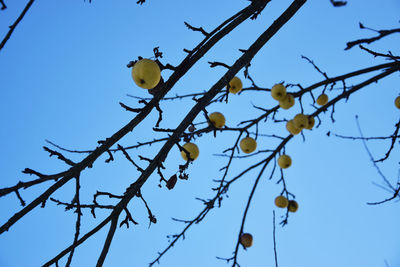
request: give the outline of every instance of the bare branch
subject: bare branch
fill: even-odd
[[[353,46],[365,43],[368,44],[372,43],[394,33],[400,33],[400,28],[396,28],[398,29],[382,30],[380,30],[378,31],[379,35],[374,37],[361,39],[353,41],[347,43],[347,47],[344,49],[347,50],[353,47]],[[360,28],[367,28],[365,27],[364,27],[360,22]]]

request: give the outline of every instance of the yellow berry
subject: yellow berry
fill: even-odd
[[[192,143],[187,143],[183,145],[183,147],[188,153],[189,151],[189,156],[191,160],[195,160],[199,155],[199,150],[196,144]],[[183,150],[182,149],[181,154],[182,158],[186,161],[188,160],[186,152]]]
[[[310,130],[314,127],[315,123],[315,120],[313,116],[309,115],[308,118],[308,124],[306,128],[304,128]]]
[[[152,89],[157,86],[161,78],[161,71],[158,65],[155,61],[148,59],[142,59],[135,63],[132,69],[132,77],[135,83],[140,87],[146,89]]]
[[[279,102],[280,107],[284,109],[288,109],[292,107],[293,105],[294,107],[295,101],[295,100],[292,94],[288,94],[280,101]]]
[[[298,203],[294,200],[290,200],[288,206],[288,208],[289,212],[293,212],[293,213],[297,211],[298,209]]]
[[[251,247],[253,243],[253,239],[252,235],[248,233],[245,233],[241,235],[240,239],[240,243],[246,248]]]
[[[292,162],[291,157],[287,155],[284,154],[282,155],[278,158],[278,165],[281,167],[279,168],[285,169],[291,166]]]
[[[321,94],[317,99],[316,101],[318,105],[322,106],[327,104],[329,99],[328,100],[328,96],[325,94]]]
[[[283,100],[286,95],[286,87],[282,84],[275,84],[271,89],[271,95],[275,100],[279,101]]]
[[[296,135],[300,133],[301,131],[301,129],[296,127],[294,124],[293,120],[288,120],[286,124],[286,128],[292,135]]]
[[[257,144],[256,140],[250,137],[245,137],[247,138],[243,138],[240,142],[240,144],[239,144],[242,151],[247,154],[251,153],[256,150]]]
[[[299,113],[293,118],[293,122],[296,127],[300,129],[302,129],[308,127],[308,117],[306,115]]]
[[[400,96],[398,96],[395,100],[395,105],[399,110],[400,108]]]
[[[214,112],[209,115],[209,119],[214,126],[214,127],[218,128],[222,128],[225,124],[225,118],[223,114],[219,112]]]
[[[241,91],[243,87],[242,83],[240,79],[241,78],[239,78],[235,76],[229,83],[229,92],[235,94]]]
[[[275,198],[275,205],[280,208],[286,208],[288,206],[288,202],[289,203],[287,198],[283,196],[279,196]]]

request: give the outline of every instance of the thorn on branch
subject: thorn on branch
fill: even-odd
[[[0,0],[0,4],[2,5],[1,10],[5,10],[7,7],[3,0]]]
[[[24,200],[22,198],[18,190],[15,190],[15,192],[21,204],[21,206],[25,206],[26,204]]]

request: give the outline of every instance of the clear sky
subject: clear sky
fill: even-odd
[[[159,46],[164,56],[161,62],[177,65],[185,56],[184,48],[191,49],[202,39],[202,35],[187,30],[184,21],[209,31],[249,3],[243,0],[164,1],[149,0],[141,7],[133,1],[57,1],[43,0],[35,2],[0,54],[0,146],[1,188],[34,178],[20,173],[26,167],[48,174],[63,171],[68,167],[41,149],[47,139],[71,149],[92,149],[127,123],[134,116],[119,107],[119,102],[138,107],[137,101],[126,94],[148,97],[148,93],[134,84],[126,64],[138,56],[151,57],[153,48]],[[347,103],[339,103],[334,114],[336,122],[332,124],[329,112],[321,115],[321,127],[305,133],[306,141],[297,135],[286,147],[286,152],[292,156],[293,165],[284,171],[289,191],[295,194],[300,207],[297,213],[290,215],[288,226],[276,228],[279,267],[386,267],[385,259],[390,267],[400,266],[400,205],[395,201],[372,207],[365,204],[391,197],[390,193],[374,185],[382,183],[361,142],[328,137],[327,132],[359,136],[354,115],[358,115],[365,136],[386,136],[392,134],[400,114],[393,104],[394,99],[400,92],[398,73],[353,94]],[[328,0],[310,0],[254,58],[250,72],[258,86],[269,87],[280,81],[308,86],[323,79],[300,55],[308,56],[331,77],[385,62],[356,48],[344,52],[346,42],[375,34],[358,28],[359,21],[374,29],[399,28],[400,1],[396,0],[376,1],[349,0],[346,7],[334,8]],[[210,198],[215,195],[211,189],[227,159],[213,155],[233,145],[237,133],[218,133],[216,138],[209,134],[195,140],[201,155],[189,168],[189,181],[179,181],[173,191],[158,187],[159,176],[153,174],[141,191],[159,222],[149,228],[146,208],[135,198],[129,207],[138,225],[118,229],[104,266],[147,266],[168,244],[167,235],[178,233],[184,226],[170,218],[192,219],[202,210],[203,204],[194,198]],[[201,223],[192,227],[181,241],[161,259],[160,266],[187,267],[230,266],[215,257],[232,257],[248,197],[258,172],[252,171],[232,186],[220,209],[214,208]],[[0,267],[40,266],[73,242],[76,215],[48,201],[45,209],[37,208],[0,237]],[[247,48],[279,15],[292,2],[287,0],[270,2],[257,21],[247,21],[219,43],[182,78],[171,91],[171,95],[201,92],[210,88],[224,72],[223,68],[209,68],[207,61],[220,61],[230,65],[242,54],[237,50]],[[269,181],[270,166],[257,188],[244,229],[254,236],[254,245],[246,251],[239,249],[239,263],[245,267],[274,266],[272,231],[272,210],[276,212],[277,225],[285,212],[274,207],[274,198],[282,191],[278,173]],[[138,177],[138,171],[118,152],[113,163],[106,164],[103,157],[81,175],[82,203],[90,203],[96,190],[120,194]],[[268,93],[247,93],[230,97],[230,102],[211,105],[207,111],[219,111],[225,114],[228,126],[235,126],[241,121],[261,115],[251,104],[268,108],[277,104]],[[105,229],[77,249],[71,266],[94,266],[102,248],[106,233]],[[195,103],[191,99],[163,102],[163,128],[175,128]],[[154,111],[141,125],[118,143],[126,146],[166,136],[151,130],[158,118]],[[26,3],[20,1],[6,1],[8,9],[0,12],[0,36],[4,35]],[[399,177],[399,147],[397,143],[389,159],[378,166],[394,185]],[[1,224],[21,208],[15,194],[0,198]],[[368,47],[379,51],[400,54],[398,33]],[[165,177],[174,174],[183,162],[175,146],[165,162]],[[263,154],[252,158],[235,160],[227,178],[232,178],[248,166],[263,158]],[[99,211],[95,220],[88,211],[84,211],[81,233],[86,233],[109,213]],[[139,162],[138,155],[153,158],[162,144],[128,152],[144,168],[147,162]],[[269,121],[260,127],[260,133],[287,135],[284,125]],[[390,141],[370,141],[369,147],[376,158],[383,156],[390,145]],[[68,202],[74,197],[73,182],[55,193],[53,197]],[[21,191],[22,198],[29,201],[49,187],[49,183]],[[258,149],[274,149],[278,143],[276,139],[258,137]],[[297,103],[291,110],[278,112],[277,119],[289,119],[301,110]],[[347,84],[356,84],[375,73],[349,80]],[[311,99],[305,97],[305,112],[312,113]],[[246,87],[251,85],[241,71],[238,75]],[[64,154],[77,162],[84,155]],[[103,197],[101,204],[116,203]],[[167,78],[171,71],[164,71],[163,76]],[[195,122],[205,121],[200,115]],[[331,91],[330,98],[340,91]],[[65,265],[65,257],[59,264]]]

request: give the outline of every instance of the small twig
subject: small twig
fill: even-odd
[[[56,151],[52,150],[45,146],[43,146],[43,149],[51,154],[48,156],[51,157],[54,155],[56,155],[58,159],[59,159],[63,161],[67,164],[71,166],[74,166],[75,164],[74,162],[69,159],[68,159],[65,157],[60,153]]]
[[[125,224],[128,229],[129,227],[129,221],[133,223],[135,225],[139,224],[132,218],[132,216],[130,212],[129,212],[128,208],[125,207],[124,210],[126,212],[126,216],[124,220],[120,222],[120,227]]]
[[[90,209],[92,210],[97,208],[102,209],[113,209],[116,207],[113,205],[109,205],[91,204],[80,204],[80,208],[82,209],[85,208]],[[78,207],[76,203],[71,203],[63,202],[57,199],[50,197],[49,199],[54,202],[58,205],[65,206],[65,209],[68,210]]]
[[[364,139],[361,139],[366,150],[369,156],[371,161],[379,174],[386,184],[391,190],[395,191],[394,187],[391,184],[384,175],[381,171],[379,167],[373,157]],[[358,117],[357,115],[356,117],[356,121],[357,127],[361,137],[363,137],[363,136],[359,122]]]
[[[120,149],[123,153],[127,159],[129,161],[136,167],[138,171],[143,172],[143,170],[140,166],[135,163],[126,151],[122,146],[118,144],[118,149]]]
[[[108,163],[115,160],[114,159],[114,158],[110,150],[106,150],[106,151],[109,156],[109,158],[104,161],[107,163]]]
[[[205,31],[202,27],[199,27],[199,28],[191,26],[189,23],[185,22],[184,21],[185,26],[189,29],[195,31],[201,32],[203,35],[207,37],[209,34],[209,33]]]
[[[327,79],[329,79],[329,78],[326,73],[327,72],[322,72],[318,66],[314,63],[314,61],[305,56],[301,55],[303,56],[300,57],[308,61],[317,71]]]
[[[157,105],[155,106],[157,111],[158,111],[159,115],[158,119],[156,123],[155,127],[159,127],[159,125],[161,122],[163,118],[162,115],[163,111],[161,109],[159,105]]]
[[[22,198],[18,190],[15,190],[15,192],[21,204],[21,206],[25,206],[26,203],[25,202]]]
[[[394,199],[399,195],[400,189],[400,184],[398,184],[398,187],[394,193],[392,197],[389,198],[379,202],[369,202],[366,204],[371,205],[377,205],[382,204],[386,202],[390,201]]]
[[[389,59],[395,60],[399,60],[400,58],[399,56],[396,56],[392,55],[390,51],[389,52],[388,54],[385,54],[373,51],[361,45],[359,45],[360,49],[361,49],[367,52],[375,57],[385,57]]]
[[[96,191],[95,195],[93,197],[93,203],[97,205],[98,205],[97,198],[100,196],[108,196],[110,198],[122,199],[124,197],[122,196],[115,195],[107,192]]]
[[[357,39],[359,40],[352,41],[347,43],[347,47],[344,49],[347,50],[353,47],[353,46],[365,43],[369,44],[376,41],[381,39],[391,34],[396,33],[400,33],[400,28],[396,28],[398,29],[385,30],[381,30],[377,31],[379,34],[380,35],[371,38]],[[362,29],[366,28],[369,29],[366,27],[364,27],[364,25],[360,23],[360,28]]]
[[[75,179],[76,181],[75,196],[74,201],[76,204],[76,211],[77,215],[75,231],[74,239],[73,244],[74,248],[70,251],[68,259],[66,265],[66,267],[70,266],[77,242],[79,237],[81,221],[82,212],[81,211],[79,193],[80,195],[80,180],[78,175]]]
[[[360,137],[346,136],[337,134],[333,134],[337,137],[345,139],[358,140],[367,140],[365,141],[374,140],[380,140],[391,139],[395,136],[392,135],[390,136],[378,137]],[[400,136],[400,135],[397,135],[394,137],[399,138]]]
[[[120,106],[122,107],[127,111],[138,113],[142,111],[144,109],[140,108],[132,108],[126,105],[121,102],[119,102]],[[143,100],[142,98],[141,100]]]
[[[228,69],[232,68],[230,66],[224,63],[220,62],[210,62],[209,60],[208,64],[209,63],[211,68],[213,68],[217,66],[221,66],[226,68]]]
[[[393,149],[396,142],[400,126],[400,119],[397,124],[394,126],[396,127],[394,132],[392,136],[392,140],[391,145],[389,149],[386,153],[385,156],[380,159],[379,159],[374,162],[382,162],[388,158],[390,154]]]
[[[156,218],[152,213],[147,203],[143,197],[140,190],[138,191],[138,195],[145,205],[146,208],[148,213],[149,221],[149,229],[151,225],[151,223],[157,223],[157,219]]]

